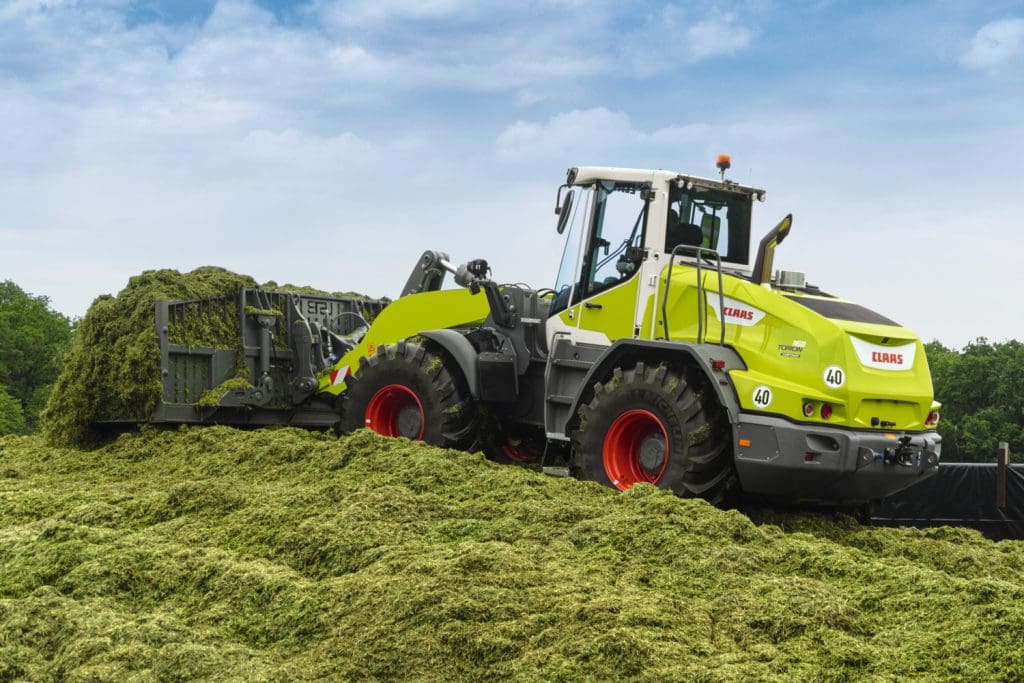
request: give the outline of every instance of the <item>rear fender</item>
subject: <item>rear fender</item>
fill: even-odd
[[[569,415],[575,416],[583,405],[592,398],[594,385],[606,379],[616,367],[631,366],[638,362],[652,363],[665,362],[682,367],[692,367],[703,373],[724,409],[734,430],[738,422],[740,406],[728,374],[730,370],[746,370],[746,365],[736,351],[729,347],[712,344],[700,344],[632,339],[621,339],[608,348],[607,352],[595,363],[583,380]],[[712,361],[724,362],[723,368],[715,368]],[[573,416],[566,428],[575,427]]]

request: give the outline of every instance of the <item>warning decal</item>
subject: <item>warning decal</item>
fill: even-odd
[[[333,386],[344,382],[349,373],[349,366],[345,366],[341,368],[333,371],[330,374],[331,385]]]

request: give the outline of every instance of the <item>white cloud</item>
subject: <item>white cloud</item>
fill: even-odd
[[[1010,18],[991,22],[978,29],[967,52],[963,55],[960,61],[963,66],[974,69],[989,69],[1002,65],[1024,53],[1024,18]]]
[[[292,129],[288,129],[277,133],[264,130],[252,131],[236,145],[236,150],[241,157],[265,162],[284,163],[297,163],[302,166],[338,163],[364,162],[373,153],[373,146],[353,133],[347,133],[327,138],[311,135]]]
[[[627,19],[612,5],[575,6],[573,2],[535,2],[520,6],[486,6],[454,0],[419,3],[357,0],[341,4],[315,3],[298,11],[301,21],[283,22],[251,0],[219,0],[202,25],[149,23],[129,25],[114,0],[90,4],[20,0],[0,12],[0,78],[34,83],[37,93],[87,109],[92,105],[147,110],[158,118],[160,110],[188,119],[190,106],[216,107],[254,117],[302,109],[315,111],[367,102],[381,102],[410,93],[449,91],[456,93],[509,93],[521,107],[581,92],[581,80],[622,72],[623,60],[647,74],[716,56],[733,54],[750,43],[752,31],[738,25],[735,15],[710,12],[695,20],[670,7],[649,18],[641,31],[622,35],[621,23]]]
[[[686,31],[686,43],[684,47],[685,53],[691,61],[717,56],[730,56],[749,45],[753,38],[753,31],[737,24],[735,15],[727,14],[713,19],[699,21]]]
[[[632,145],[645,139],[646,135],[634,129],[627,114],[600,107],[584,110],[575,110],[558,114],[542,123],[518,121],[505,129],[497,138],[496,149],[499,158],[512,161],[542,158],[569,158],[583,156],[598,158],[612,149]]]
[[[458,11],[473,7],[465,0],[348,0],[329,4],[321,2],[316,3],[318,10],[329,14],[332,21],[341,26],[364,26],[370,24],[378,24],[397,19],[431,19],[450,16]]]
[[[699,173],[699,169],[676,167],[697,160],[713,159],[715,154],[737,148],[755,150],[765,142],[775,145],[795,136],[813,133],[817,124],[811,118],[792,115],[783,118],[762,114],[758,121],[706,122],[698,121],[680,122],[647,131],[635,127],[629,115],[624,112],[599,107],[583,110],[574,110],[557,114],[542,122],[517,121],[498,134],[495,144],[497,158],[507,162],[532,162],[561,159],[574,164],[593,163],[616,166],[658,166]]]
[[[740,24],[737,14],[717,11],[698,12],[691,8],[684,10],[674,5],[665,5],[660,11],[650,14],[638,29],[625,35],[620,52],[638,75],[659,73],[684,67],[710,58],[731,56],[749,46],[755,36],[752,28]]]

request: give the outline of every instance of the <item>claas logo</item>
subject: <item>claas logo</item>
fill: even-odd
[[[740,309],[726,306],[723,310],[726,317],[740,318],[746,320],[753,320],[754,315],[753,311]]]
[[[873,362],[902,365],[904,362],[904,358],[902,354],[885,352],[873,351],[871,357]]]

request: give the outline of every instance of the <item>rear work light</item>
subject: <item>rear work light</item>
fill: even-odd
[[[940,418],[940,414],[936,411],[931,411],[925,421],[925,424],[929,426],[933,426],[937,424]]]
[[[820,413],[823,420],[828,420],[831,418],[833,411],[832,406],[826,403],[822,405]]]

